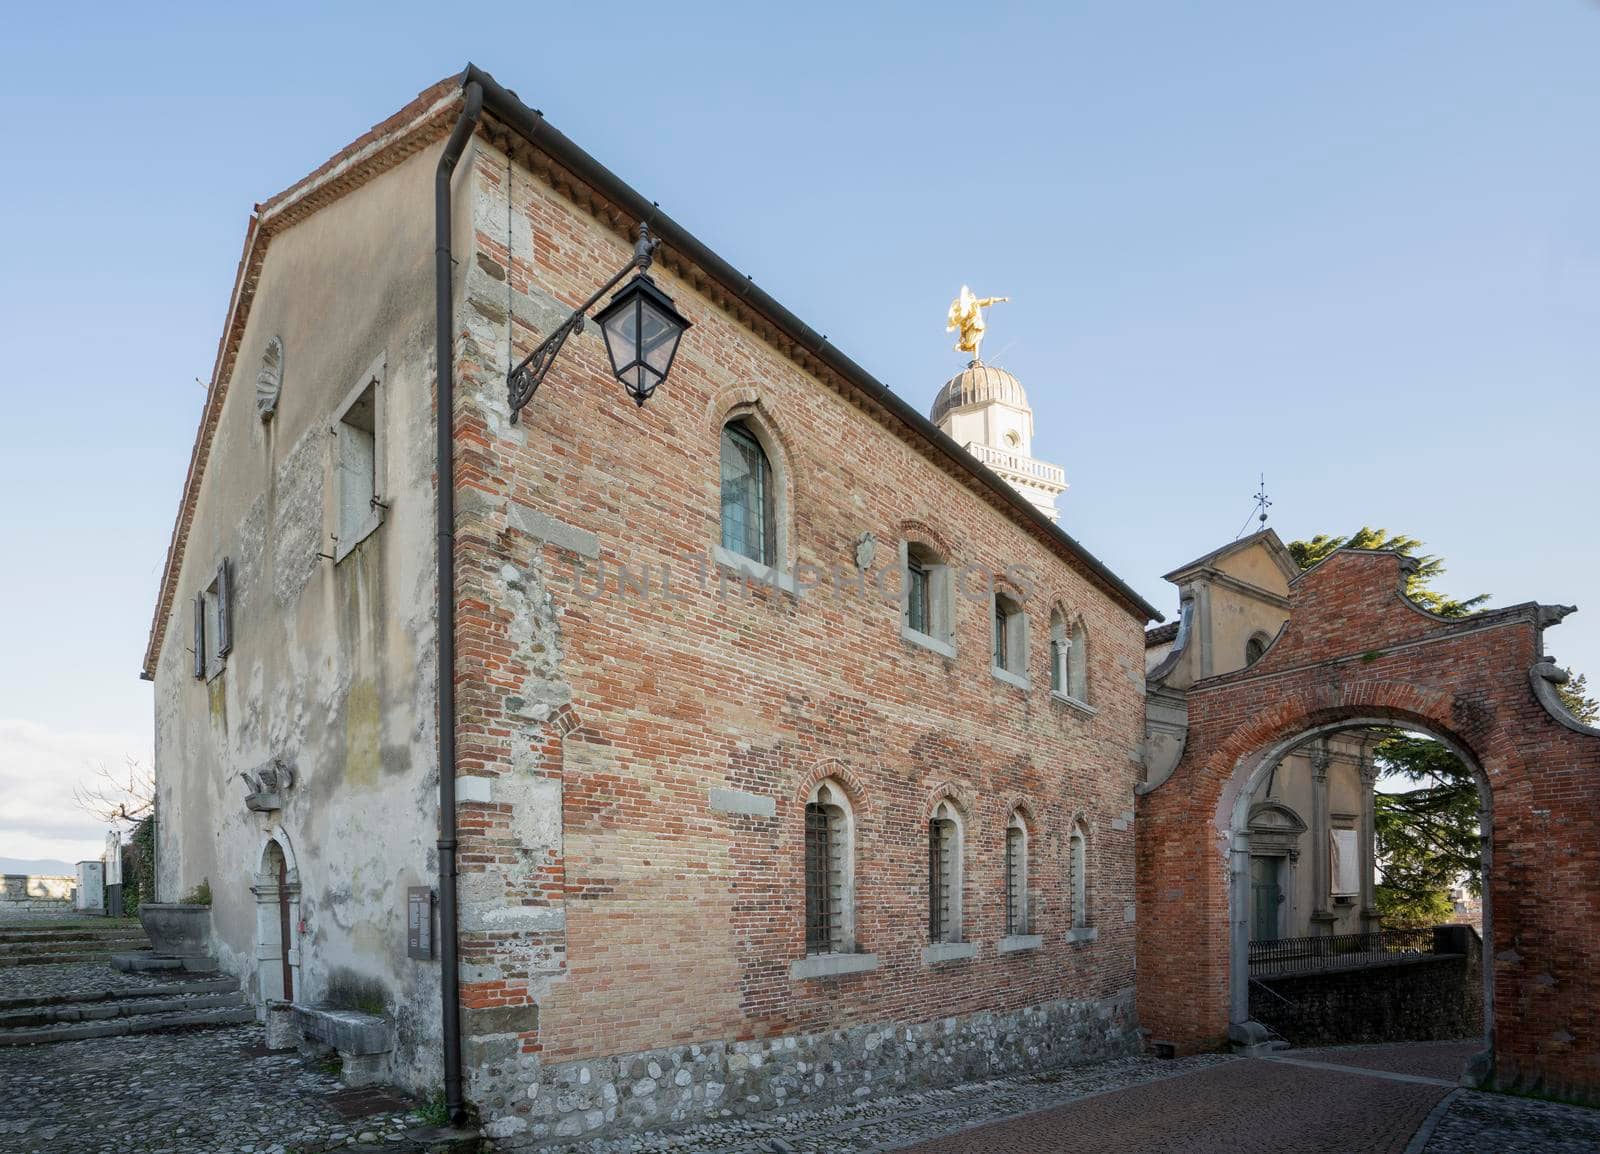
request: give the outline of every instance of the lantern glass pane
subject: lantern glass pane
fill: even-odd
[[[638,336],[638,308],[636,302],[630,302],[628,306],[619,310],[606,319],[603,328],[608,351],[615,372],[620,376],[625,368],[635,362]]]
[[[664,375],[670,365],[681,329],[651,301],[645,299],[641,304],[641,326],[639,355],[656,373]]]

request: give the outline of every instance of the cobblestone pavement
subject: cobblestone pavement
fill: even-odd
[[[1426,1154],[1591,1154],[1600,1149],[1600,1110],[1531,1099],[1463,1090],[1456,1094],[1435,1125],[1423,1149]]]
[[[403,1149],[404,1131],[421,1123],[410,1102],[385,1092],[345,1090],[335,1077],[303,1062],[295,1053],[267,1053],[261,1027],[242,1026],[203,1032],[117,1037],[42,1046],[0,1048],[0,1149],[9,1154],[237,1154],[261,1152],[306,1154],[364,1143]]]

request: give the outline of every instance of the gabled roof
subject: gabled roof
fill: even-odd
[[[1180,583],[1198,571],[1215,567],[1223,559],[1257,545],[1263,545],[1283,573],[1285,580],[1291,582],[1299,576],[1301,571],[1293,556],[1273,529],[1267,528],[1256,533],[1227,544],[1187,563],[1164,575],[1164,580],[1175,583]]]
[[[152,679],[172,606],[203,471],[266,251],[273,236],[440,139],[456,120],[466,84],[481,84],[484,94],[483,133],[490,118],[520,138],[520,153],[538,156],[542,175],[578,204],[619,230],[645,219],[662,246],[655,257],[807,371],[853,400],[1049,545],[1137,619],[1162,621],[1163,615],[1029,501],[904,401],[657,207],[546,122],[542,115],[470,63],[461,75],[441,81],[291,187],[257,207],[250,223],[166,562],[142,673]]]

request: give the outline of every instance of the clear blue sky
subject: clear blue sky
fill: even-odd
[[[1594,0],[1432,2],[971,5],[409,5],[271,8],[30,5],[10,12],[0,54],[1,180],[0,475],[5,533],[0,713],[68,766],[83,735],[148,750],[151,692],[136,676],[165,549],[249,211],[466,60],[478,63],[919,407],[962,362],[943,330],[944,307],[961,283],[1014,299],[994,312],[985,353],[1020,375],[1037,410],[1036,453],[1067,468],[1064,525],[1161,608],[1175,600],[1159,574],[1237,533],[1264,470],[1285,538],[1373,524],[1416,534],[1449,560],[1448,591],[1588,603],[1597,565],[1591,477],[1600,389],[1600,7]],[[1600,602],[1549,635],[1557,656],[1600,675]],[[0,780],[0,855],[9,837]]]

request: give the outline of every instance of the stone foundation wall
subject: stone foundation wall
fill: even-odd
[[[882,1024],[756,1040],[685,1045],[620,1056],[547,1064],[536,1054],[520,1053],[515,1034],[504,1035],[500,1045],[480,1040],[469,1049],[470,1096],[482,1108],[490,1133],[506,1148],[533,1148],[557,1141],[677,1128],[798,1108],[817,1109],[863,1099],[998,1075],[1134,1054],[1142,1049],[1131,988],[1105,1000],[1060,1000],[1007,1013],[982,1012],[917,1024]]]
[[[76,890],[76,878],[68,877],[6,874],[0,876],[0,914],[11,912],[46,912],[71,910]]]

